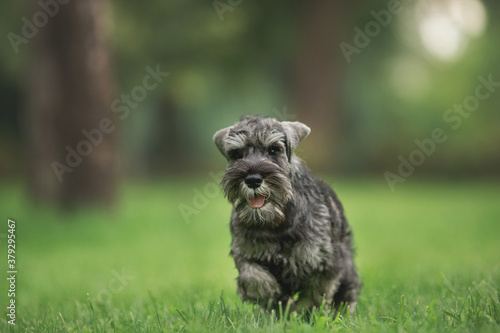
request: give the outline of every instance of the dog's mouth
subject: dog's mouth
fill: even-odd
[[[252,208],[259,208],[263,206],[267,197],[260,195],[255,195],[253,198],[249,199],[247,199],[247,204]]]

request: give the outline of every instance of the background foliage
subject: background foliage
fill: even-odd
[[[116,96],[128,92],[143,81],[146,66],[159,65],[171,74],[161,86],[150,93],[121,125],[121,146],[126,174],[147,175],[185,170],[200,171],[219,162],[210,139],[215,130],[233,123],[243,114],[277,115],[273,110],[286,111],[297,120],[316,119],[314,114],[322,115],[317,109],[297,110],[294,98],[295,69],[299,64],[304,31],[308,25],[300,19],[306,5],[299,2],[263,4],[243,1],[223,13],[222,20],[211,2],[157,1],[141,2],[122,1],[113,3],[113,16],[108,18],[118,89]],[[478,82],[477,77],[491,74],[494,80],[500,81],[498,37],[500,32],[498,20],[498,4],[493,1],[482,1],[485,12],[483,29],[474,37],[460,36],[465,40],[456,55],[450,59],[437,58],[423,44],[419,28],[430,5],[425,1],[402,3],[400,13],[393,15],[390,24],[382,29],[359,54],[353,54],[351,63],[347,63],[338,44],[334,52],[338,68],[334,74],[339,86],[324,87],[340,95],[336,108],[325,111],[334,114],[329,127],[336,131],[335,144],[309,149],[306,154],[313,162],[320,156],[333,156],[327,164],[316,163],[324,172],[365,173],[380,173],[397,168],[399,155],[407,156],[415,147],[413,140],[427,138],[434,127],[444,127],[442,116],[446,110],[473,93]],[[500,94],[496,92],[482,104],[419,169],[418,173],[498,175],[500,161],[497,147]],[[16,55],[6,38],[0,52],[0,79],[2,102],[0,153],[2,164],[0,171],[3,175],[22,172],[23,161],[21,127],[24,84],[30,76],[27,64],[32,44],[23,45]],[[348,19],[334,37],[339,45],[341,41],[354,45],[355,26],[364,31],[366,24],[375,19],[371,13],[387,9],[387,1],[371,1],[352,6],[336,6]],[[22,22],[20,18],[35,10],[26,3],[12,3],[4,9],[0,27],[5,35],[9,32],[20,33]],[[319,126],[313,127],[312,139],[326,129]]]

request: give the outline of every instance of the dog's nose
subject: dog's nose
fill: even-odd
[[[245,182],[247,186],[253,189],[255,189],[257,188],[262,184],[263,178],[260,174],[250,174],[245,177]]]

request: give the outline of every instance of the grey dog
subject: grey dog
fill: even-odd
[[[242,300],[256,303],[265,308],[271,306],[276,309],[280,301],[285,306],[290,306],[291,311],[308,311],[323,304],[325,310],[329,311],[333,305],[336,310],[343,304],[348,305],[352,312],[357,301],[361,285],[353,260],[351,241],[352,235],[341,204],[333,190],[310,171],[294,153],[298,145],[310,132],[310,128],[299,122],[281,122],[264,116],[243,116],[237,124],[214,133],[213,141],[228,161],[228,166],[220,184],[224,193],[233,206],[230,225],[232,237],[231,253],[239,273],[237,280],[237,291]]]

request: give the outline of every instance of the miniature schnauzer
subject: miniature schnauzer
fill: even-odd
[[[275,310],[280,302],[292,311],[309,311],[316,307],[329,311],[333,305],[336,310],[343,304],[354,310],[361,284],[354,264],[351,243],[352,235],[341,204],[333,190],[310,171],[294,153],[298,145],[310,132],[310,128],[299,122],[281,122],[264,116],[244,116],[233,126],[217,131],[213,138],[215,144],[228,161],[228,167],[221,181],[221,186],[225,195],[233,205],[230,227],[232,236],[231,253],[239,273],[237,280],[237,291],[242,300],[256,303],[265,308],[271,305]]]

